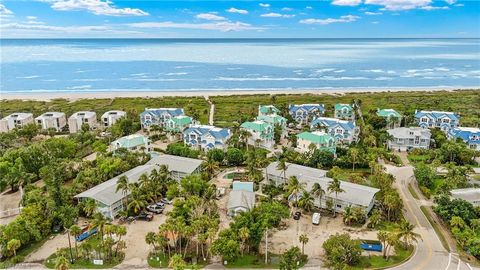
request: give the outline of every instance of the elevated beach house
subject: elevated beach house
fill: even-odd
[[[219,128],[214,126],[204,125],[191,125],[183,131],[183,140],[185,144],[198,149],[204,150],[208,150],[216,148],[221,149],[226,149],[227,146],[226,141],[231,137],[231,133],[229,129],[225,128]]]
[[[388,134],[392,137],[387,142],[389,149],[400,151],[408,151],[412,149],[417,148],[428,149],[430,145],[431,134],[430,130],[419,127],[401,127],[399,128],[387,130]]]
[[[7,132],[11,131],[16,128],[20,128],[28,124],[33,123],[34,119],[33,118],[33,114],[31,113],[23,113],[19,112],[21,113],[14,113],[9,115],[5,117],[0,120],[0,132]]]
[[[320,130],[324,131],[335,138],[336,142],[344,144],[348,144],[358,141],[359,129],[353,121],[342,120],[334,118],[321,117],[312,121],[310,125],[311,130]]]
[[[353,106],[349,104],[338,103],[334,105],[334,118],[345,120],[354,121],[355,119],[355,115]]]
[[[76,133],[80,131],[81,131],[82,127],[84,124],[88,126],[90,130],[94,129],[98,126],[97,125],[96,113],[92,111],[80,111],[71,115],[68,119],[69,132],[72,133]]]
[[[466,127],[458,127],[457,128],[449,129],[451,130],[447,134],[450,139],[460,139],[464,141],[468,146],[471,149],[475,150],[480,151],[480,128]]]
[[[61,112],[47,112],[35,118],[35,122],[44,130],[53,129],[58,132],[62,130],[67,124],[66,116],[65,113]]]
[[[117,182],[120,177],[125,176],[130,184],[137,182],[143,174],[149,175],[154,169],[159,169],[161,165],[166,165],[172,178],[178,181],[184,177],[191,174],[200,173],[200,168],[201,160],[192,159],[166,155],[162,155],[149,161],[147,164],[138,166],[128,171],[113,178],[94,187],[75,196],[78,201],[82,201],[88,199],[92,199],[96,201],[97,205],[97,210],[105,216],[112,219],[116,217],[120,211],[126,208],[125,202],[130,193],[121,190],[117,191]]]
[[[348,206],[357,206],[362,208],[366,213],[370,212],[374,205],[375,195],[379,190],[375,188],[343,181],[340,181],[340,186],[344,191],[337,194],[328,191],[328,186],[333,179],[326,177],[327,171],[323,170],[299,165],[291,163],[287,163],[287,169],[284,171],[278,169],[278,162],[272,162],[266,169],[266,179],[271,180],[278,185],[285,184],[291,176],[296,176],[300,182],[305,184],[305,190],[310,193],[314,184],[318,183],[325,192],[325,194],[321,199],[315,198],[314,203],[315,206],[321,208],[327,208],[327,201],[332,201],[332,203],[337,199],[335,204],[331,205],[339,212],[341,212]]]
[[[290,104],[289,107],[289,113],[296,122],[300,124],[305,125],[309,123],[316,118],[324,116],[325,112],[325,108],[323,104],[293,104],[295,105]]]
[[[151,125],[156,125],[160,127],[166,127],[168,120],[175,117],[184,115],[184,110],[181,108],[146,108],[145,111],[140,114],[140,120],[142,129],[150,129]]]
[[[424,110],[420,111],[415,111],[415,119],[418,125],[423,128],[438,128],[447,133],[451,129],[458,127],[460,120],[460,116],[455,113],[451,112],[435,111],[429,111]]]
[[[385,119],[387,123],[387,128],[391,128],[389,129],[400,127],[402,117],[400,113],[399,113],[393,109],[377,109],[377,116],[381,117]]]
[[[126,117],[126,112],[118,110],[110,110],[112,111],[108,111],[102,114],[101,118],[102,126],[105,128],[109,127],[116,123],[117,120],[123,117]]]
[[[329,134],[328,134],[323,131],[314,131],[312,132],[303,132],[297,135],[297,145],[296,150],[302,153],[309,152],[311,148],[321,150],[328,151],[334,154],[336,153],[336,145],[335,138]]]
[[[193,120],[191,117],[184,115],[179,115],[168,119],[165,125],[165,131],[169,132],[170,133],[180,133],[184,130],[191,124],[192,124]]]
[[[256,121],[262,121],[269,124],[273,127],[278,126],[281,128],[281,138],[285,138],[288,134],[286,129],[287,125],[287,119],[281,116],[280,114],[280,110],[275,107],[276,106],[270,105],[262,105],[264,106],[259,106],[259,112],[257,118],[256,116]]]
[[[149,138],[140,134],[134,134],[126,136],[125,136],[118,139],[110,143],[110,151],[114,151],[121,148],[124,148],[130,151],[142,151],[146,153],[148,153],[152,151],[152,147],[151,147]]]
[[[241,129],[249,132],[251,136],[248,136],[247,143],[249,144],[268,149],[272,148],[274,144],[274,127],[270,124],[264,121],[257,120],[252,122],[245,122],[241,124]]]

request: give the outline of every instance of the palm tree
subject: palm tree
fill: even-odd
[[[219,169],[219,163],[212,158],[208,158],[207,160],[203,162],[202,166],[204,171],[208,173],[209,176],[213,176],[215,172]]]
[[[311,211],[314,207],[314,199],[312,195],[309,192],[305,191],[302,194],[300,199],[299,200],[299,206],[304,210],[307,212],[311,212]]]
[[[305,183],[300,183],[297,177],[295,176],[291,176],[288,180],[288,182],[286,186],[285,185],[285,190],[288,192],[289,196],[295,195],[295,207],[298,207],[298,199],[299,195],[304,189]]]
[[[333,181],[330,182],[328,187],[327,190],[331,193],[335,193],[335,201],[333,207],[334,213],[334,217],[336,217],[336,211],[337,205],[338,193],[344,192],[344,191],[341,187],[341,183],[337,178],[333,178]]]
[[[355,219],[355,216],[352,211],[352,207],[351,206],[347,206],[344,210],[343,215],[343,221],[346,225],[350,225],[352,221],[356,220]]]
[[[352,165],[352,171],[356,170],[355,169],[355,165],[357,162],[357,160],[359,156],[359,150],[356,148],[350,148],[349,153],[349,155],[352,160],[351,159]]]
[[[418,238],[422,239],[421,238],[421,235],[413,231],[415,227],[415,225],[405,220],[400,224],[400,229],[398,235],[399,238],[401,239],[408,245],[413,242],[418,242]]]
[[[123,235],[124,237],[127,233],[127,230],[125,226],[117,225],[119,226],[115,226],[115,234],[119,237],[118,239],[117,246],[115,252],[115,257],[117,257],[117,255],[119,247],[118,243],[120,243]]]
[[[7,244],[7,250],[13,253],[15,258],[16,255],[16,251],[20,248],[21,244],[21,241],[16,239],[11,239]]]
[[[146,207],[147,203],[147,193],[146,193],[135,185],[131,190],[131,199],[128,205],[128,209],[133,209],[134,213],[137,214],[144,208]]]
[[[324,191],[319,183],[314,183],[313,187],[312,188],[311,192],[314,197],[319,199],[319,208],[322,208],[322,206],[321,202],[322,198],[325,193],[325,191]]]
[[[76,225],[72,225],[70,228],[70,231],[74,237],[75,241],[75,247],[76,255],[76,259],[78,259],[78,252],[77,241],[77,237],[80,235],[82,231],[80,227]]]
[[[246,146],[247,152],[248,150],[248,140],[252,135],[248,130],[242,129],[239,134],[240,136],[240,137]]]
[[[55,262],[55,269],[60,270],[68,270],[70,266],[70,265],[67,259],[63,256],[58,256]]]
[[[277,170],[281,170],[283,174],[283,178],[285,179],[287,178],[286,176],[286,172],[288,168],[288,166],[285,160],[285,158],[284,160],[283,158],[279,160],[276,168]]]
[[[301,244],[302,242],[302,255],[304,255],[304,247],[307,242],[308,244],[309,239],[307,235],[306,234],[302,234],[299,236],[299,240]]]
[[[96,212],[97,208],[97,204],[95,200],[91,199],[87,199],[84,204],[83,209],[83,210],[88,218],[89,217],[93,215]]]
[[[103,248],[103,242],[104,228],[107,223],[107,219],[100,213],[98,212],[94,214],[92,224],[95,228],[96,227],[99,233],[99,237],[101,238],[101,244]]]
[[[240,238],[242,242],[242,257],[243,255],[246,244],[246,242],[250,237],[250,229],[249,231],[248,227],[244,227],[240,228],[238,233]]]
[[[186,264],[181,255],[179,254],[174,254],[170,259],[168,267],[171,268],[173,268],[175,270],[182,270],[186,268]]]
[[[156,250],[156,236],[154,232],[148,232],[145,237],[145,241],[148,245],[152,245],[154,250]]]

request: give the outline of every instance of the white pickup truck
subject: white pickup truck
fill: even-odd
[[[312,224],[317,225],[319,225],[321,216],[320,213],[314,213],[312,216]]]

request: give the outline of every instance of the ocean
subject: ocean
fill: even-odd
[[[293,92],[297,89],[388,88],[480,87],[480,39],[474,39],[62,39],[1,39],[0,44],[0,93],[46,93],[56,92],[75,93],[87,93],[121,91],[133,92],[160,91],[289,90]]]

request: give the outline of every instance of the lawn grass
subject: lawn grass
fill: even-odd
[[[419,200],[419,197],[415,190],[414,191],[413,187],[411,183],[408,184],[408,189],[410,193],[415,199]]]
[[[224,266],[227,268],[244,268],[248,269],[257,268],[279,268],[279,264],[280,256],[275,254],[269,254],[269,259],[270,263],[266,264],[265,264],[264,260],[264,256],[259,254],[246,254],[248,255],[239,256],[236,260],[232,262],[228,262]]]
[[[417,163],[424,162],[428,161],[429,157],[428,155],[422,155],[408,154],[407,159],[408,157],[409,162],[413,164]]]
[[[382,255],[366,256],[362,256],[359,261],[355,266],[348,267],[347,269],[353,270],[362,269],[380,269],[389,268],[402,263],[409,259],[413,253],[413,247],[408,248],[404,249],[405,248],[398,247],[396,250],[395,255],[389,257],[388,260],[384,259]]]
[[[352,178],[356,177],[354,176],[359,176],[365,179],[371,174],[371,169],[369,168],[357,168],[354,170],[353,170],[350,168],[339,168],[339,173],[337,176],[339,180],[343,180],[348,182],[352,182]]]
[[[440,225],[433,221],[433,218],[428,210],[426,206],[420,206],[420,208],[423,213],[426,217],[427,219],[434,229],[442,244],[445,249],[449,252],[450,252],[450,248],[445,237],[442,232],[442,231],[439,226],[441,226]]]
[[[4,261],[0,261],[0,269],[5,269],[11,267],[15,264],[22,263],[27,256],[31,253],[39,249],[49,238],[48,236],[43,239],[37,242],[32,243],[23,248],[18,251],[17,252],[16,257],[11,257]]]
[[[169,262],[169,258],[167,254],[159,253],[153,253],[153,252],[149,254],[148,259],[148,263],[150,267],[155,268],[168,268]],[[196,265],[197,267],[202,268],[206,266],[209,262],[208,260],[203,262],[199,259],[200,260]],[[192,268],[194,264],[187,264],[187,269]]]

